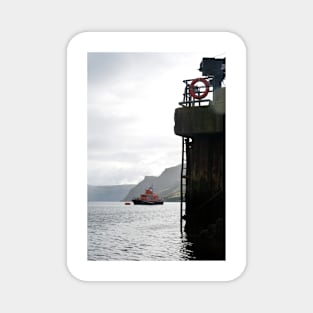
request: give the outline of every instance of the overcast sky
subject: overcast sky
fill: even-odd
[[[203,57],[213,57],[214,55],[175,53],[88,53],[88,184],[99,185],[135,184],[148,175],[160,175],[165,168],[181,164],[181,137],[174,135],[174,114],[175,108],[179,107],[178,102],[182,101],[184,88],[183,80],[200,77],[199,66]]]

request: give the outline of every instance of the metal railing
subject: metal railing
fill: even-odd
[[[206,103],[211,104],[212,100],[208,99],[209,98],[203,99],[197,99],[193,97],[190,93],[190,86],[191,82],[195,79],[186,79],[188,80],[183,80],[183,83],[185,83],[185,87],[183,95],[183,101],[182,101],[178,103],[179,105],[188,107],[195,106],[197,103],[200,107],[201,104]],[[207,87],[203,85],[204,86],[194,86],[194,92],[197,93],[200,97],[200,94],[204,92],[202,91]],[[208,76],[204,77],[201,77],[207,80],[214,78],[214,76]],[[209,93],[213,91],[213,87],[209,85]]]

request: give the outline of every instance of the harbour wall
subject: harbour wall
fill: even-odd
[[[197,243],[201,243],[200,249],[212,259],[225,259],[225,96],[226,88],[218,88],[213,93],[213,100],[210,105],[202,106],[194,106],[178,108],[175,111],[175,122],[174,131],[176,135],[188,138],[188,143],[186,147],[186,169],[185,204],[185,215],[184,213],[185,225],[184,230],[189,238],[195,238]]]

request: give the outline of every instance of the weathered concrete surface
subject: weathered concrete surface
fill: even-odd
[[[220,88],[216,90],[215,90],[213,94],[213,103],[212,107],[216,113],[217,114],[225,114],[225,103],[226,105],[225,98],[226,88]]]
[[[216,114],[216,111],[210,106],[198,106],[196,107],[189,107],[177,108],[175,111],[175,124],[174,131],[176,135],[183,136],[187,137],[196,135],[207,134],[221,133],[224,128],[224,114]]]
[[[193,238],[195,252],[198,259],[225,260],[225,133],[209,135],[197,135],[192,137],[191,147],[188,153],[187,166],[187,177],[185,199],[186,203],[185,222],[185,231],[189,238]]]
[[[225,218],[225,138],[224,134],[218,134],[214,135],[204,135],[193,137],[192,146],[189,152],[189,157],[187,161],[188,173],[188,181],[186,193],[186,231],[190,233],[197,233],[215,223],[218,218]]]

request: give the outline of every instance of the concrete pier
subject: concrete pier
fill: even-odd
[[[202,245],[199,249],[204,251],[211,259],[225,259],[225,92],[226,88],[218,88],[213,93],[213,100],[209,105],[184,107],[175,110],[175,124],[174,131],[176,135],[189,138],[188,147],[186,153],[187,157],[186,164],[185,219],[185,232],[191,238],[198,238],[197,243]]]

